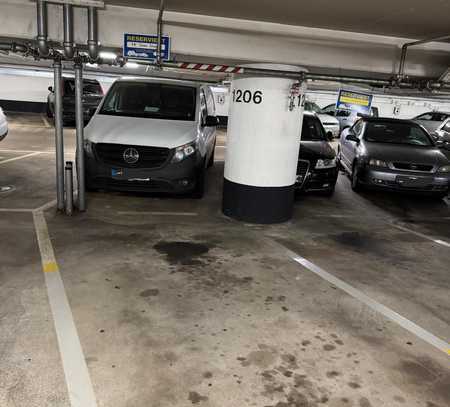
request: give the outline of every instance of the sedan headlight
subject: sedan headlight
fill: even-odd
[[[450,173],[450,165],[446,165],[441,167],[440,167],[438,171],[438,172],[443,173]]]
[[[331,159],[319,159],[316,164],[315,169],[323,169],[332,168],[336,167],[336,162],[335,158]]]
[[[385,161],[376,159],[370,159],[369,164],[370,166],[381,167],[388,167],[387,163]]]
[[[174,155],[172,159],[173,164],[174,163],[180,162],[182,161],[188,157],[194,154],[196,150],[196,146],[194,141],[194,143],[189,143],[179,147],[177,147]]]

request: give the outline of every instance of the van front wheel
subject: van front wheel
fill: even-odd
[[[192,194],[193,198],[198,199],[199,199],[203,198],[205,191],[206,173],[206,169],[204,165],[203,165],[201,169],[199,171],[197,175],[195,188]]]

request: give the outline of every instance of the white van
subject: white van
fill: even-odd
[[[3,111],[1,107],[0,108],[0,141],[4,139],[6,136],[8,132],[8,124],[6,116]]]
[[[154,79],[133,79],[119,79],[110,88],[85,130],[85,169],[86,185],[88,189],[109,189],[140,192],[192,193],[197,197],[203,197],[206,169],[213,165],[216,138],[215,133],[217,122],[213,95],[208,86],[187,81]]]

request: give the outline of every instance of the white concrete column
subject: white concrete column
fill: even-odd
[[[286,221],[293,215],[294,191],[302,125],[304,98],[306,86],[293,79],[277,77],[257,76],[234,77],[231,90],[223,199],[223,211],[225,215],[245,221],[259,223],[273,223]],[[304,70],[298,67],[281,65],[257,64],[248,67],[298,72]]]

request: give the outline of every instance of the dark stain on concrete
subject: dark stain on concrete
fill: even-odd
[[[348,382],[348,386],[353,389],[357,389],[361,388],[361,385],[355,382]]]
[[[332,351],[336,349],[337,348],[333,345],[329,344],[325,344],[323,347],[324,350],[327,351]]]
[[[399,403],[404,403],[407,401],[401,396],[396,396],[398,395],[394,396],[393,400],[394,398],[394,402],[395,401]]]
[[[307,340],[303,340],[301,344],[303,345],[301,346],[307,346],[311,344],[311,341]]]
[[[209,252],[210,247],[204,244],[184,241],[174,241],[170,242],[166,241],[161,241],[154,245],[154,248],[160,253],[165,255],[168,262],[173,265],[179,265],[179,264],[188,266],[201,264],[199,258]]]
[[[188,399],[190,400],[192,404],[198,404],[200,403],[208,400],[208,397],[200,395],[198,392],[192,391],[193,392],[189,392],[189,396]]]
[[[326,376],[329,378],[334,378],[340,375],[340,373],[336,371],[330,371],[326,373]]]
[[[149,289],[142,291],[139,295],[144,298],[158,296],[159,294],[159,290],[157,289]]]
[[[211,372],[207,371],[203,373],[203,377],[206,378],[212,378],[213,376],[213,374]]]
[[[242,366],[247,367],[251,365],[254,365],[261,368],[267,368],[275,362],[276,358],[276,353],[271,350],[261,349],[263,350],[254,351],[250,353],[247,357],[241,357],[237,358],[241,363]]]
[[[362,407],[372,407],[372,405],[369,400],[365,397],[363,397],[359,399],[359,406]]]
[[[297,360],[295,356],[291,354],[283,354],[285,355],[281,355],[281,358],[286,365],[287,365],[287,369],[291,370],[295,370],[299,368],[298,367]]]

